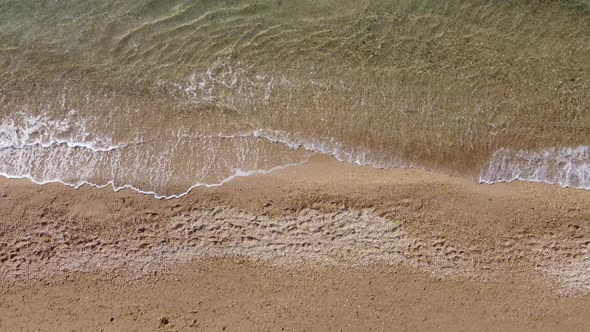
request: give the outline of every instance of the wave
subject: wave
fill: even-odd
[[[314,154],[333,156],[339,161],[382,169],[396,167],[411,168],[416,166],[400,159],[394,159],[364,146],[350,146],[332,137],[310,137],[301,132],[293,133],[281,130],[261,128],[234,133],[190,132],[178,132],[169,137],[158,136],[158,141],[132,140],[128,142],[116,142],[105,132],[101,137],[93,133],[98,122],[80,117],[76,111],[70,111],[64,119],[57,120],[43,115],[16,114],[0,123],[0,175],[9,178],[24,178],[38,184],[59,183],[77,188],[86,185],[98,188],[112,187],[115,191],[129,189],[161,199],[170,199],[182,197],[196,187],[211,187],[220,186],[238,177],[262,174],[304,163]],[[568,187],[590,189],[590,146],[558,147],[537,150],[521,150],[502,148],[494,153],[489,163],[480,173],[479,182],[488,184],[514,181],[543,182]],[[299,152],[290,156],[289,150]]]
[[[563,187],[590,189],[590,146],[578,146],[576,147],[557,147],[544,149],[536,151],[532,150],[516,150],[508,148],[502,148],[494,153],[488,166],[481,171],[479,182],[490,184],[504,182],[510,182],[518,180],[529,182],[541,182],[551,184],[557,184]]]
[[[0,150],[9,149],[20,149],[37,146],[39,147],[48,148],[58,145],[65,145],[70,148],[81,148],[90,150],[94,152],[106,152],[127,147],[130,144],[119,144],[113,143],[111,139],[97,138],[88,128],[87,119],[78,116],[77,112],[73,110],[66,114],[65,119],[54,119],[44,114],[36,115],[20,113],[13,114],[10,119],[5,119],[0,125]],[[139,142],[131,144],[138,144]]]
[[[238,177],[267,173],[306,162],[311,154],[304,152],[291,152],[283,145],[275,145],[265,139],[263,143],[251,133],[228,134],[200,132],[188,133],[180,131],[156,132],[147,140],[132,140],[145,135],[131,132],[131,142],[116,142],[110,137],[117,134],[109,130],[99,130],[100,120],[82,118],[73,110],[63,119],[41,115],[30,115],[23,113],[14,113],[0,124],[0,175],[9,178],[29,179],[36,184],[59,183],[76,188],[86,185],[98,188],[112,187],[116,191],[128,189],[161,199],[180,198],[196,187],[213,187],[222,185]]]
[[[190,139],[209,139],[213,138],[224,139],[230,139],[253,138],[263,140],[272,143],[282,145],[292,150],[303,150],[317,154],[331,156],[340,161],[354,164],[362,166],[370,166],[381,169],[398,167],[413,168],[417,166],[400,159],[393,159],[384,157],[368,148],[362,147],[350,147],[343,143],[332,137],[326,138],[316,138],[306,137],[303,133],[299,132],[293,133],[281,130],[267,129],[257,129],[250,131],[243,132],[236,134],[196,134],[179,136],[179,138]]]
[[[415,166],[404,161],[396,159],[384,158],[367,148],[359,147],[349,147],[334,138],[305,138],[302,133],[291,133],[280,130],[259,129],[249,134],[253,137],[267,140],[271,142],[284,145],[294,150],[304,149],[303,150],[319,154],[333,156],[338,160],[363,166],[372,166],[376,168],[381,168],[406,167],[410,168]]]
[[[286,163],[273,167],[249,169],[231,165],[224,169],[225,175],[214,177],[212,181],[199,180],[199,172],[193,173],[193,179],[198,180],[192,184],[185,178],[187,185],[180,192],[168,193],[163,191],[154,183],[143,188],[121,178],[120,174],[132,174],[120,169],[121,150],[133,146],[129,153],[136,157],[144,157],[138,145],[150,142],[139,142],[104,145],[111,139],[105,138],[95,141],[73,141],[56,137],[51,131],[65,127],[41,125],[30,126],[23,129],[5,121],[0,127],[0,157],[3,163],[0,172],[0,176],[8,178],[28,179],[37,184],[59,183],[75,188],[79,188],[86,185],[97,188],[111,187],[115,191],[128,189],[160,199],[173,199],[183,197],[196,187],[215,187],[220,186],[236,178],[268,173],[307,162],[312,154],[330,155],[340,161],[378,168],[415,167],[405,161],[385,159],[369,149],[358,147],[349,147],[334,138],[306,138],[302,132],[290,133],[282,130],[260,129],[234,134],[215,134],[197,133],[175,137],[180,141],[192,146],[196,145],[194,139],[207,141],[212,139],[233,140],[232,144],[242,144],[239,140],[248,139],[261,140],[268,143],[283,146],[291,150],[310,152],[298,161]],[[479,182],[488,184],[517,181],[540,182],[559,185],[563,187],[590,189],[590,146],[579,146],[577,147],[558,147],[539,150],[518,150],[507,148],[500,149],[494,153],[489,163],[480,173]],[[168,168],[163,166],[162,170],[143,170],[144,173],[169,181],[175,180],[172,176],[156,175]],[[107,177],[97,181],[89,180],[103,170],[96,169],[110,164],[112,169],[105,173]],[[78,160],[86,161],[85,169],[75,172],[63,171],[64,167],[71,168],[75,166]],[[44,128],[44,136],[40,137],[29,134],[35,132],[36,128]],[[50,162],[41,170],[38,165]],[[169,150],[169,154],[180,153]],[[77,148],[85,151],[76,153]],[[154,150],[147,154],[155,154]]]
[[[347,147],[333,138],[325,139],[306,139],[302,133],[289,133],[281,130],[261,129],[233,134],[192,133],[171,137],[170,141],[125,143],[109,145],[103,143],[112,141],[107,137],[96,141],[73,141],[56,137],[56,131],[66,126],[49,126],[36,117],[35,121],[24,121],[29,125],[21,129],[9,120],[2,125],[4,135],[0,135],[0,175],[9,178],[29,179],[36,184],[59,183],[76,188],[86,185],[97,188],[111,187],[116,191],[128,189],[160,199],[181,198],[196,187],[213,187],[220,186],[236,178],[267,173],[305,163],[312,154],[331,155],[341,161],[382,168],[402,166],[402,163],[382,160],[367,149]],[[174,184],[185,183],[173,192],[165,192]],[[290,157],[284,155],[290,150],[301,151]],[[279,154],[264,154],[270,149],[275,149]],[[37,132],[43,128],[41,137],[29,134]],[[173,160],[182,157],[181,165]],[[175,174],[179,169],[184,169],[181,175]]]
[[[115,184],[114,180],[110,180],[105,183],[101,184],[94,183],[87,181],[68,182],[61,179],[38,179],[30,174],[21,175],[17,175],[0,172],[0,176],[10,179],[26,179],[38,185],[44,185],[54,183],[58,183],[78,189],[86,185],[95,188],[102,189],[110,186],[116,192],[126,189],[132,190],[141,194],[152,196],[157,199],[177,199],[185,196],[197,187],[204,187],[208,188],[221,186],[228,182],[240,177],[244,177],[267,174],[276,171],[295,166],[302,165],[308,161],[306,159],[305,161],[298,163],[282,165],[267,169],[250,170],[248,171],[236,170],[236,172],[220,181],[216,183],[210,183],[198,182],[190,186],[187,190],[177,194],[167,195],[149,190],[144,190],[129,184],[119,186]]]
[[[55,140],[48,142],[41,142],[39,141],[26,143],[21,145],[0,145],[0,150],[13,149],[22,149],[34,147],[49,148],[61,145],[65,145],[69,148],[80,148],[89,150],[93,152],[108,152],[117,150],[125,148],[132,145],[140,144],[144,142],[140,142],[129,144],[124,144],[110,145],[102,147],[97,147],[94,143],[72,141],[66,140]]]

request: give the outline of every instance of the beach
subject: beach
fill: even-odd
[[[36,185],[26,180],[1,180],[0,227],[1,293],[4,300],[0,305],[1,329],[43,330],[84,329],[125,330],[223,330],[387,330],[393,328],[415,330],[584,330],[589,329],[590,321],[585,313],[590,305],[589,245],[587,210],[589,192],[536,183],[478,184],[476,180],[413,169],[382,170],[340,162],[328,157],[316,157],[305,164],[266,174],[239,178],[218,188],[197,188],[181,199],[161,200],[129,190],[96,189],[87,186],[76,190],[59,184]]]
[[[445,0],[234,0],[230,1],[156,0],[0,0],[0,331],[183,331],[590,331],[590,4],[590,0],[547,1]]]

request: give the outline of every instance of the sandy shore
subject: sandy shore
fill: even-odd
[[[586,330],[590,329],[590,193],[540,184],[477,185],[473,180],[414,170],[379,170],[342,163],[328,158],[317,158],[306,164],[266,175],[241,178],[217,188],[198,188],[182,199],[165,201],[128,191],[86,188],[77,190],[60,185],[38,186],[23,180],[1,180],[0,186],[0,329],[5,330],[147,330],[161,329],[248,330],[389,330],[395,327],[412,330]]]

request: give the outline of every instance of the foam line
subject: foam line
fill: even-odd
[[[89,150],[93,152],[108,152],[123,149],[131,145],[140,144],[144,142],[140,142],[128,144],[109,145],[105,147],[98,147],[93,143],[79,142],[75,141],[63,140],[54,140],[48,143],[45,143],[38,141],[16,145],[0,145],[0,150],[13,149],[23,149],[33,147],[49,148],[57,146],[64,145],[70,148],[81,148]]]
[[[194,189],[198,187],[204,187],[208,188],[221,186],[230,181],[236,178],[267,174],[276,171],[295,166],[299,166],[304,164],[309,161],[306,160],[299,163],[287,164],[274,167],[270,169],[266,169],[246,171],[238,170],[233,174],[217,183],[208,183],[198,182],[194,184],[185,191],[179,194],[163,195],[153,191],[143,190],[132,185],[128,184],[121,186],[116,186],[113,180],[109,180],[104,184],[97,184],[86,181],[80,181],[76,183],[70,183],[60,179],[40,180],[35,179],[32,175],[28,174],[24,175],[16,175],[0,172],[0,176],[10,179],[26,179],[36,184],[43,185],[54,183],[59,183],[77,189],[85,185],[96,188],[101,189],[111,186],[115,192],[126,189],[130,189],[141,194],[152,196],[157,199],[166,199],[164,200],[177,199],[185,196],[188,194]]]
[[[584,189],[590,189],[590,146],[578,146],[576,147],[557,147],[538,150],[517,150],[505,148],[499,150],[494,153],[488,166],[483,169],[480,174],[479,182],[488,184],[517,181],[539,182],[559,185],[564,188],[568,187]]]
[[[339,161],[351,163],[362,166],[372,166],[376,168],[383,168],[404,167],[411,168],[415,166],[398,160],[391,161],[376,160],[367,149],[357,148],[348,148],[333,138],[327,139],[306,139],[302,138],[301,134],[293,134],[279,130],[257,129],[249,135],[253,137],[266,140],[273,143],[282,144],[294,150],[302,149],[319,154],[334,156]]]

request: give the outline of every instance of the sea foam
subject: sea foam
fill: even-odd
[[[71,148],[82,148],[97,152],[104,152],[124,148],[128,144],[116,144],[111,139],[97,138],[91,131],[87,129],[87,122],[85,118],[79,117],[77,112],[72,110],[62,119],[55,119],[43,114],[36,115],[20,113],[13,114],[10,118],[4,120],[0,125],[0,150],[7,149],[20,149],[36,146],[46,148],[59,145],[65,145]]]
[[[116,142],[109,137],[92,133],[96,124],[87,121],[72,110],[64,119],[57,120],[43,115],[16,114],[0,123],[0,175],[9,178],[26,178],[38,184],[59,183],[77,188],[86,185],[99,188],[110,187],[115,191],[129,189],[161,199],[170,199],[182,197],[197,187],[213,187],[222,185],[238,177],[264,174],[288,167],[305,163],[313,153],[332,156],[340,161],[379,168],[406,167],[415,166],[402,160],[388,158],[368,148],[349,146],[332,137],[310,137],[300,132],[293,133],[281,130],[260,128],[229,134],[199,132],[176,134],[167,141],[151,142],[145,141]],[[522,150],[503,148],[494,153],[488,165],[481,170],[479,182],[487,184],[516,181],[543,182],[568,187],[590,189],[590,146],[550,148],[539,150]],[[301,152],[297,156],[276,160],[271,158],[288,154],[289,150]],[[265,153],[273,146],[277,149],[274,154]],[[170,192],[170,187],[177,188]]]
[[[542,182],[552,184],[557,184],[563,187],[590,189],[590,146],[578,146],[576,147],[557,147],[538,150],[518,150],[507,148],[502,148],[494,153],[488,166],[481,171],[479,183],[488,183],[511,182],[517,180],[531,182]]]
[[[129,189],[161,199],[170,199],[182,197],[195,188],[220,186],[236,178],[267,173],[306,162],[310,153],[294,153],[292,157],[284,154],[290,148],[255,137],[252,132],[236,134],[192,133],[186,134],[176,133],[159,136],[159,141],[116,142],[103,132],[100,136],[94,132],[97,123],[79,117],[76,112],[70,112],[64,119],[42,115],[14,114],[0,123],[0,177],[27,179],[38,184],[59,183],[76,188],[87,186],[99,188],[111,187],[115,191]],[[272,161],[272,145],[279,148],[274,153],[278,159]]]
[[[334,138],[307,138],[301,133],[291,133],[281,130],[259,129],[253,132],[249,135],[275,143],[284,145],[294,150],[301,149],[318,154],[333,156],[338,160],[363,166],[371,166],[377,168],[412,167],[412,165],[404,161],[397,159],[385,158],[367,148],[361,147],[350,147],[340,142]]]

